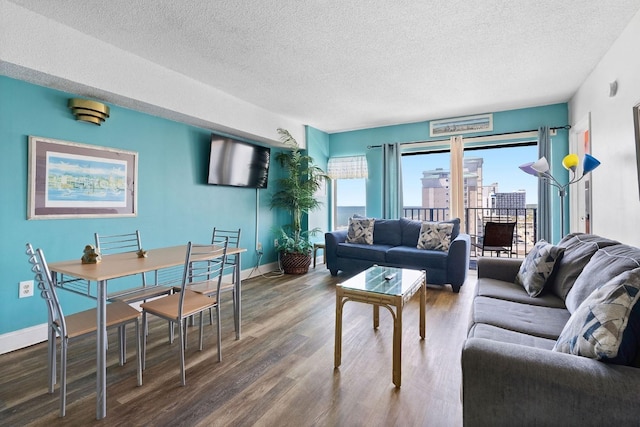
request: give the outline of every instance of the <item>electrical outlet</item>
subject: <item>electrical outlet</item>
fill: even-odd
[[[274,247],[277,247],[278,245],[278,239],[274,239]]]
[[[260,242],[258,242],[256,246],[256,250],[259,252],[263,251],[262,250],[262,243]]]
[[[34,281],[32,280],[29,280],[25,281],[21,281],[19,284],[19,298],[30,297],[34,295]]]

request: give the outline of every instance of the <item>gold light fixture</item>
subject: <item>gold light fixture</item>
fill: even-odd
[[[95,101],[77,98],[70,98],[67,106],[72,110],[72,113],[76,116],[76,120],[83,121],[95,124],[99,126],[103,122],[109,117],[110,111],[108,106],[99,102]]]

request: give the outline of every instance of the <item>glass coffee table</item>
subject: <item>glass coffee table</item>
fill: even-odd
[[[425,336],[426,276],[424,271],[374,266],[336,286],[336,309],[334,365],[336,369],[341,365],[342,335],[342,313],[344,304],[348,301],[367,303],[373,305],[373,326],[376,330],[379,325],[379,307],[385,307],[390,311],[394,320],[393,343],[392,379],[396,387],[401,387],[401,352],[402,330],[402,311],[404,305],[416,292],[420,291],[420,335],[423,340]]]

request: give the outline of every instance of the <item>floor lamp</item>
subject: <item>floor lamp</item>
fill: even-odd
[[[558,189],[560,200],[561,236],[565,237],[564,206],[564,200],[566,195],[566,191],[569,185],[576,183],[581,180],[589,173],[600,165],[599,161],[589,154],[585,154],[582,164],[582,173],[578,178],[577,170],[579,163],[579,157],[575,154],[569,154],[562,159],[562,164],[571,174],[569,182],[562,184],[550,174],[550,168],[547,159],[543,157],[536,161],[524,164],[518,167],[524,172],[539,178]]]

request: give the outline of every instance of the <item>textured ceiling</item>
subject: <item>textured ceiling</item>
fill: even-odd
[[[12,0],[11,2],[250,103],[329,132],[466,115],[568,101],[640,8],[640,0],[562,0],[513,1],[501,0],[463,1],[370,0],[366,1],[322,0],[235,1],[113,0],[103,2],[80,0]]]

